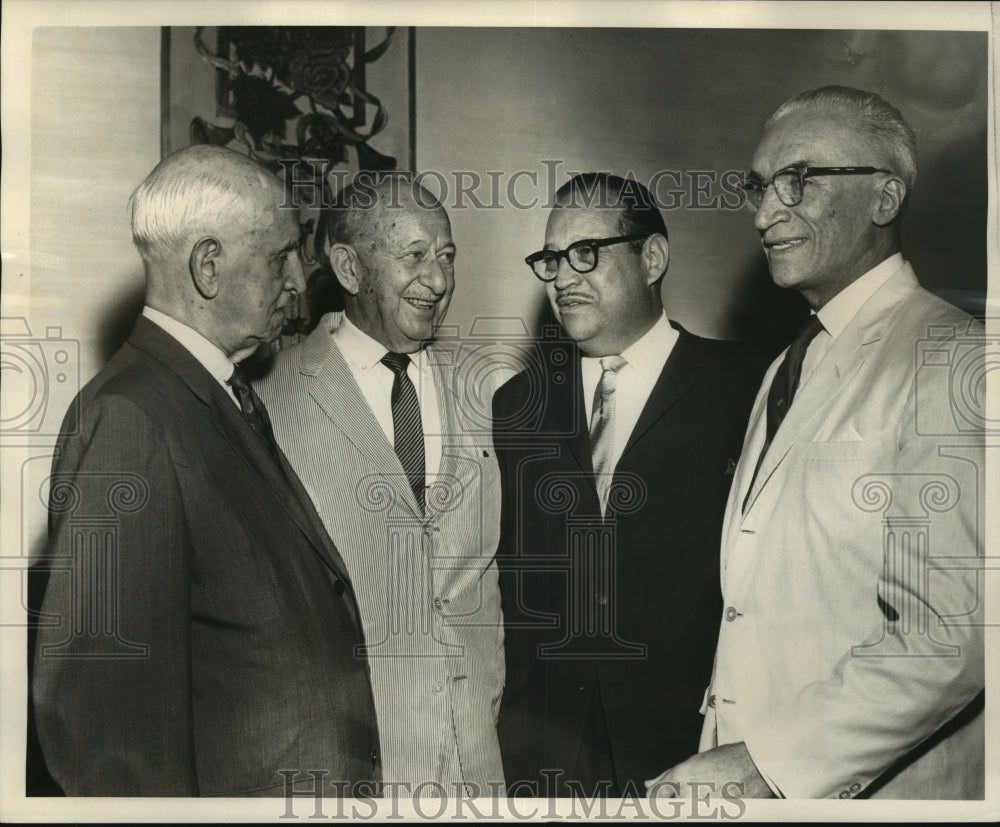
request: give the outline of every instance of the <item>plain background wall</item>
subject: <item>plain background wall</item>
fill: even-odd
[[[143,287],[142,267],[132,246],[126,204],[133,188],[160,159],[159,28],[36,28],[32,58],[31,255],[31,326],[61,325],[64,334],[81,340],[81,379],[88,379],[112,353],[113,340],[127,334],[132,320],[120,317],[132,310]]]
[[[417,29],[417,169],[427,171],[471,170],[488,182],[488,171],[534,170],[541,186],[519,186],[517,198],[548,197],[543,160],[558,161],[557,186],[568,179],[568,171],[632,172],[645,183],[659,170],[679,171],[689,193],[694,171],[744,170],[749,164],[766,117],[786,99],[804,89],[834,83],[877,91],[901,109],[917,133],[921,174],[905,225],[904,249],[926,286],[985,292],[987,187],[986,121],[987,41],[984,33],[638,29],[434,29]],[[668,313],[693,331],[716,338],[768,338],[771,324],[779,341],[786,340],[790,314],[801,307],[794,297],[772,288],[749,212],[687,207],[665,211],[672,256],[663,291]],[[545,293],[521,259],[542,246],[547,210],[506,207],[500,210],[452,209],[453,234],[459,246],[458,284],[448,321],[464,327],[481,314],[515,315],[536,323],[541,316]],[[702,202],[722,194],[717,186]]]

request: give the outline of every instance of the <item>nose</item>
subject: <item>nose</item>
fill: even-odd
[[[762,202],[754,214],[754,224],[757,230],[762,233],[775,224],[788,219],[790,209],[782,203],[778,197],[773,184],[765,189]]]
[[[302,263],[300,256],[297,252],[288,258],[286,269],[285,289],[289,291],[294,291],[301,295],[305,293],[306,289],[306,285]]]
[[[436,296],[442,296],[447,292],[451,273],[450,265],[433,256],[428,256],[428,264],[422,271],[419,278],[421,284],[429,290]]]
[[[563,290],[574,284],[578,284],[581,278],[579,273],[571,267],[567,259],[564,258],[559,261],[556,277],[553,283],[556,290]]]

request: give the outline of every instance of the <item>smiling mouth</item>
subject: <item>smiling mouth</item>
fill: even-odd
[[[792,238],[778,241],[764,241],[764,245],[765,249],[768,253],[773,252],[779,252],[791,249],[805,243],[806,239],[802,238]]]
[[[403,300],[407,302],[410,306],[422,311],[427,311],[432,309],[437,305],[437,300],[431,300],[414,297],[404,296]]]
[[[560,296],[557,300],[557,305],[562,308],[568,308],[590,304],[591,302],[588,297],[577,295]]]

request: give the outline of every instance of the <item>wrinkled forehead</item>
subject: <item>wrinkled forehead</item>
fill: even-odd
[[[545,246],[552,249],[561,249],[577,241],[585,239],[602,239],[616,236],[622,212],[619,207],[603,206],[584,207],[558,204],[551,211],[546,225]]]
[[[833,110],[793,112],[781,118],[766,130],[753,157],[751,171],[767,178],[783,168],[795,165],[831,166],[846,165],[878,165],[873,144],[858,121],[849,114]]]
[[[406,244],[416,240],[425,240],[451,244],[451,227],[449,218],[445,209],[432,200],[422,201],[407,196],[400,199],[380,199],[373,207],[369,216],[371,229],[378,238],[389,244]]]

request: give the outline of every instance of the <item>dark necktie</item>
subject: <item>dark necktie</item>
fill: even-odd
[[[407,373],[411,359],[407,354],[389,352],[380,361],[393,372],[394,378],[391,394],[391,404],[394,432],[394,449],[407,476],[419,507],[423,512],[425,501],[425,463],[424,440],[419,405],[415,389]]]
[[[614,425],[617,372],[628,363],[621,355],[612,355],[600,358],[602,373],[593,399],[590,429],[590,435],[595,482],[603,515],[605,511],[614,469],[612,458],[615,430]]]
[[[823,330],[823,325],[815,314],[811,314],[803,324],[787,350],[784,358],[774,376],[767,399],[767,424],[766,437],[759,456],[752,480],[743,505],[745,511],[754,482],[771,443],[793,402],[801,377],[802,364],[809,345],[818,333]]]
[[[263,403],[253,390],[241,368],[236,366],[232,375],[227,381],[239,402],[244,419],[253,433],[265,446],[280,467],[278,449],[269,417]]]

